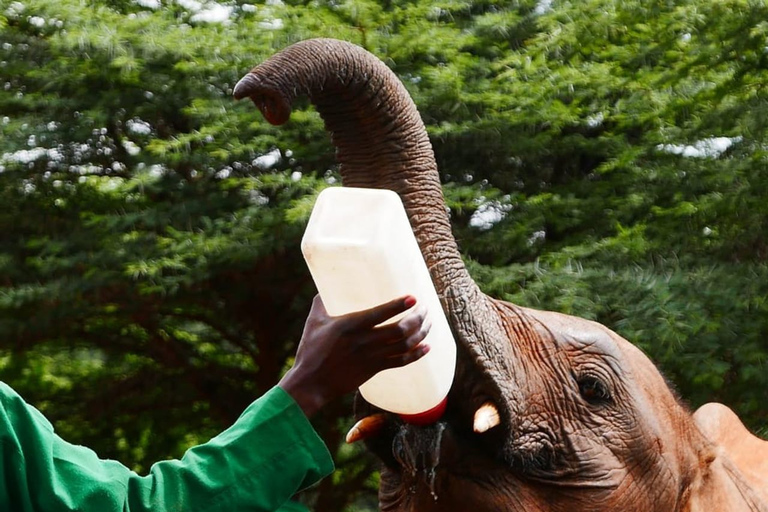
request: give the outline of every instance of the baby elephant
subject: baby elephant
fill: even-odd
[[[600,324],[552,312],[538,311],[495,300],[483,294],[469,276],[452,235],[432,148],[418,111],[402,84],[382,62],[357,46],[335,40],[319,39],[294,44],[255,68],[235,86],[236,98],[250,98],[272,124],[287,123],[294,98],[306,95],[321,114],[336,146],[344,185],[391,189],[400,194],[457,341],[459,354],[455,380],[444,419],[428,427],[408,425],[358,399],[357,414],[361,421],[351,434],[352,440],[362,438],[384,464],[379,493],[381,510],[404,512],[577,512],[596,511],[679,512],[768,511],[768,444],[751,435],[727,407],[709,403],[693,414],[679,403],[652,362],[637,348]]]

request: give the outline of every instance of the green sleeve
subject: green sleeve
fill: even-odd
[[[234,425],[207,443],[192,448],[179,460],[162,461],[153,465],[147,476],[139,476],[116,461],[100,460],[91,449],[67,443],[56,435],[50,423],[34,408],[25,403],[11,388],[0,381],[0,509],[21,512],[49,511],[112,512],[156,512],[274,511],[279,509],[297,491],[312,484],[333,471],[333,463],[327,449],[301,410],[287,393],[277,386],[250,405]]]

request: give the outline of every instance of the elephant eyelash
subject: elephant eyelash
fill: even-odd
[[[607,385],[599,378],[589,374],[579,375],[576,379],[580,395],[584,400],[593,405],[604,405],[612,402],[612,397]]]

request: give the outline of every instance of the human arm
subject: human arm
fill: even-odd
[[[291,495],[330,473],[334,467],[329,453],[294,400],[277,386],[250,405],[233,426],[207,443],[190,449],[182,459],[159,462],[152,467],[148,475],[140,476],[116,461],[101,460],[89,449],[67,443],[57,436],[49,422],[35,409],[27,404],[5,384],[0,383],[0,510],[19,512],[45,511],[152,512],[178,511],[191,512],[203,511],[210,512],[238,510],[276,511]]]

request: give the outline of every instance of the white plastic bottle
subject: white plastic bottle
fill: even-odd
[[[361,394],[370,403],[382,409],[398,414],[406,421],[418,424],[432,423],[442,415],[455,372],[456,348],[453,336],[399,196],[390,190],[336,187],[320,192],[302,241],[302,251],[320,295],[329,314],[335,316],[370,308],[398,297],[410,294],[416,297],[418,303],[427,307],[432,326],[425,340],[431,349],[424,357],[408,365],[379,372],[360,387]]]

